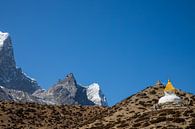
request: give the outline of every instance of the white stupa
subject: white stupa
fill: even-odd
[[[181,102],[181,98],[176,95],[175,92],[176,90],[173,86],[170,80],[168,80],[168,82],[164,90],[165,95],[159,99],[158,104],[173,103],[177,104]]]

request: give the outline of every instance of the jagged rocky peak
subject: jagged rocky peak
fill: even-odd
[[[74,73],[68,73],[70,74],[66,75],[65,79],[61,80],[60,79],[58,83],[61,84],[65,84],[67,86],[75,85],[76,87],[77,83],[76,80],[73,74]]]
[[[66,93],[67,95],[69,91],[69,94],[72,94],[72,96],[75,96],[77,89],[77,83],[75,79],[73,74],[71,73],[69,74],[64,78],[66,79],[60,80],[59,80],[57,84],[56,84],[48,90],[48,93],[52,93],[53,94],[61,92],[68,92]]]
[[[82,86],[78,84],[77,83],[73,73],[71,73],[67,75],[64,80],[61,80],[46,92],[37,92],[36,96],[40,96],[40,97],[48,99],[48,98],[55,103],[60,104],[73,104],[88,105],[92,105],[107,106],[107,102],[105,97],[101,90],[99,85],[96,83],[93,84],[89,86]]]
[[[12,89],[19,90],[27,92],[31,94],[32,93],[36,90],[40,88],[37,83],[34,79],[32,79],[25,74],[23,73],[21,68],[16,68],[16,61],[15,63],[13,48],[11,38],[9,34],[10,33],[6,33],[0,32],[0,85],[1,85],[7,88]]]
[[[1,69],[1,72],[5,72],[3,73],[5,74],[12,71],[16,68],[16,65],[14,57],[13,49],[11,41],[11,39],[8,33],[6,33],[0,32],[0,67],[2,67],[5,69]],[[6,67],[6,68],[4,67],[5,65]]]
[[[86,88],[79,85],[78,85],[74,76],[73,73],[69,73],[63,80],[59,80],[59,82],[49,89],[45,96],[45,98],[53,98],[49,100],[51,100],[55,101],[56,104],[72,104],[89,105],[95,105],[92,101],[88,100],[86,93]]]

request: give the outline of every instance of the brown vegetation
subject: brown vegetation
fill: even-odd
[[[26,103],[24,104],[12,102],[0,102],[0,128],[3,129],[141,129],[195,129],[195,97],[191,94],[183,92],[179,90],[175,93],[183,99],[183,105],[179,106],[171,105],[165,105],[164,107],[160,107],[156,108],[155,106],[158,102],[159,98],[164,95],[163,92],[164,86],[160,84],[155,85],[157,86],[149,87],[136,94],[129,97],[123,101],[110,108],[94,106],[67,106],[69,105],[60,106],[42,105],[31,103]]]
[[[96,106],[67,106],[69,105],[59,106],[43,105],[32,103],[26,103],[4,102],[0,102],[0,129],[52,129],[76,129],[85,123],[89,121],[94,119],[93,117],[98,115],[107,110],[107,108]]]

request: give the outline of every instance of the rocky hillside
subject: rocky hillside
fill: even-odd
[[[21,104],[13,102],[0,102],[0,128],[4,129],[5,128],[18,128],[23,129],[21,128],[29,129],[27,128],[44,129],[50,128],[53,129],[105,129],[195,129],[195,96],[191,94],[184,92],[178,89],[176,93],[183,100],[183,104],[179,106],[177,105],[170,105],[168,104],[163,107],[157,107],[158,99],[164,95],[163,91],[164,85],[159,82],[156,85],[148,87],[145,89],[131,96],[119,103],[114,106],[109,108],[94,106],[72,106],[68,105],[60,106],[52,106],[42,105],[30,103]]]
[[[184,103],[184,105],[180,107],[168,106],[170,107],[157,109],[156,110],[155,106],[158,102],[159,98],[163,96],[164,95],[163,90],[165,86],[159,82],[154,86],[149,87],[134,95],[133,95],[112,107],[108,112],[108,116],[107,114],[102,114],[99,119],[96,120],[83,126],[82,129],[101,129],[99,128],[107,129],[105,128],[126,129],[130,128],[133,129],[138,129],[142,128],[147,129],[153,128],[162,129],[170,128],[171,129],[181,129],[185,128],[187,129],[191,129],[195,128],[195,96],[191,94],[186,93],[180,90],[178,90],[176,94],[181,97]]]
[[[107,108],[98,106],[70,106],[66,105],[62,106],[42,105],[34,103],[27,103],[3,102],[1,100],[0,105],[0,128],[3,129],[77,129],[85,123],[89,121],[94,119],[94,116],[97,116],[106,111],[107,111]]]

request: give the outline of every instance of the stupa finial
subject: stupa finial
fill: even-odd
[[[174,87],[171,82],[171,80],[168,80],[168,82],[164,90],[166,92],[175,92],[176,89]]]

